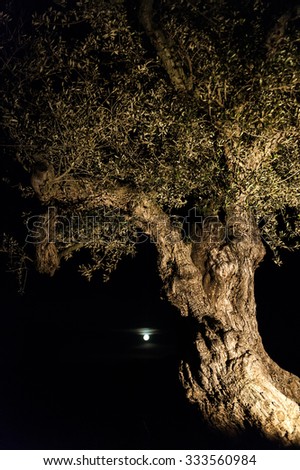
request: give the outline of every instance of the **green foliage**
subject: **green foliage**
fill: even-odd
[[[88,177],[94,178],[105,187],[124,183],[140,192],[148,193],[167,211],[181,207],[191,200],[199,207],[208,205],[211,200],[215,209],[233,204],[243,204],[255,214],[257,221],[273,220],[266,237],[273,250],[284,243],[285,224],[289,223],[289,246],[293,235],[299,235],[299,223],[291,224],[285,214],[299,215],[300,162],[299,153],[299,85],[300,81],[299,28],[292,17],[287,17],[278,34],[273,31],[277,12],[272,11],[269,3],[262,0],[237,2],[232,0],[180,1],[161,0],[156,16],[157,24],[176,47],[182,60],[181,66],[191,75],[194,89],[188,94],[177,93],[142,31],[132,19],[137,13],[134,5],[130,16],[122,0],[80,0],[75,3],[62,0],[41,15],[33,15],[31,33],[15,35],[11,42],[15,44],[16,52],[3,62],[2,70],[5,80],[1,95],[1,107],[4,127],[19,147],[18,159],[28,171],[37,156],[44,156],[53,164],[57,177],[69,174],[77,178]],[[280,227],[277,221],[281,213]]]
[[[56,245],[61,248],[61,256],[66,260],[73,255],[74,251],[81,249],[87,249],[90,261],[80,265],[80,270],[84,277],[90,280],[93,274],[101,269],[104,280],[108,279],[111,273],[116,267],[120,259],[125,255],[135,255],[135,245],[138,240],[134,226],[130,218],[125,216],[118,210],[103,210],[92,211],[82,210],[80,211],[75,208],[71,211],[65,210],[63,218],[59,218],[56,225]]]
[[[217,190],[216,182],[220,171],[214,149],[214,135],[192,101],[175,94],[170,84],[165,79],[157,61],[144,50],[140,33],[134,32],[127,21],[126,12],[121,2],[79,2],[76,10],[49,10],[40,17],[32,18],[35,29],[27,43],[26,56],[15,61],[9,72],[14,81],[18,77],[17,85],[9,88],[4,97],[5,125],[20,146],[20,159],[28,168],[37,154],[46,155],[54,166],[58,175],[70,170],[75,174],[96,176],[106,184],[116,181],[128,183],[142,190],[155,192],[160,203],[169,208],[178,207],[185,203],[190,191],[204,193],[208,184],[211,190]],[[83,34],[71,28],[78,25]]]

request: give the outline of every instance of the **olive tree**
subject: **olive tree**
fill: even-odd
[[[265,255],[265,244],[269,245],[276,260],[278,248],[296,246],[299,235],[299,192],[300,188],[299,121],[300,102],[299,9],[273,7],[263,0],[180,0],[142,0],[135,2],[120,0],[59,0],[43,13],[33,15],[31,25],[10,36],[1,52],[3,83],[1,105],[5,134],[16,150],[12,155],[31,176],[32,187],[20,186],[25,197],[39,198],[42,215],[27,214],[27,247],[35,246],[37,270],[54,275],[62,261],[83,248],[91,254],[88,262],[78,268],[87,279],[100,268],[107,276],[123,256],[134,252],[135,245],[149,238],[156,246],[158,269],[166,297],[194,326],[194,338],[180,368],[180,378],[189,401],[195,404],[202,418],[212,427],[233,436],[251,428],[280,446],[300,446],[300,382],[298,377],[280,368],[266,353],[257,326],[253,273]],[[7,38],[12,19],[2,13],[2,20]]]

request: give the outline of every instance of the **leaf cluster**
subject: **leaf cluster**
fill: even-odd
[[[262,0],[237,2],[233,0],[178,1],[161,0],[155,21],[176,49],[183,68],[192,80],[192,92],[185,94],[176,93],[154,50],[150,47],[141,28],[134,26],[123,0],[100,0],[69,2],[64,0],[32,18],[32,31],[10,37],[8,49],[16,52],[2,61],[3,86],[1,92],[1,107],[4,128],[9,136],[18,146],[18,159],[27,171],[41,155],[53,165],[58,178],[68,174],[75,178],[90,177],[105,187],[119,184],[129,185],[138,192],[149,193],[163,209],[170,211],[184,206],[191,200],[200,208],[212,201],[215,209],[241,202],[255,214],[258,223],[272,220],[266,238],[273,249],[285,243],[282,234],[289,225],[290,236],[299,236],[299,225],[290,223],[291,212],[296,222],[299,212],[300,166],[299,151],[299,84],[300,80],[299,29],[293,17],[287,16],[278,36],[273,31],[282,12],[272,11],[269,3]],[[278,226],[278,214],[282,220]]]

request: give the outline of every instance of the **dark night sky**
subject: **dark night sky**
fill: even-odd
[[[186,402],[178,380],[178,364],[184,350],[185,339],[188,334],[176,311],[161,298],[161,288],[157,273],[154,246],[142,245],[136,258],[123,261],[118,272],[114,273],[110,282],[104,285],[98,276],[89,284],[77,273],[73,262],[65,263],[53,279],[36,274],[32,268],[28,271],[25,294],[21,297],[16,294],[16,285],[12,274],[8,273],[2,259],[1,270],[0,387],[0,449],[52,449],[82,449],[179,448],[183,449],[230,448],[232,443],[218,440],[199,424],[192,409]],[[299,355],[299,270],[300,253],[285,255],[285,265],[279,268],[272,264],[269,255],[256,273],[256,288],[259,326],[266,349],[280,365],[300,376]],[[12,229],[19,233],[18,218],[21,209],[16,189],[12,191],[3,185],[1,192],[2,231]],[[147,327],[156,329],[150,344],[144,344],[138,331]],[[250,449],[258,445],[249,442]],[[18,181],[18,169],[14,176]]]

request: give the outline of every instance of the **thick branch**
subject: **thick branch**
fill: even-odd
[[[129,209],[130,205],[136,199],[138,192],[126,186],[112,185],[103,189],[103,183],[98,182],[96,178],[83,178],[77,179],[69,175],[63,179],[59,177],[55,178],[51,181],[51,185],[41,188],[41,194],[40,198],[43,203],[48,204],[53,201],[70,205],[76,205],[76,209],[80,210],[81,208],[88,209],[92,209],[101,206],[113,207],[120,209]]]
[[[148,198],[144,197],[135,208],[135,215],[144,232],[148,234],[155,243],[159,254],[159,271],[169,299],[173,305],[177,306],[183,316],[193,315],[196,319],[202,317],[208,309],[208,304],[206,295],[202,287],[201,273],[197,269],[192,261],[191,254],[191,244],[185,243],[182,239],[180,231],[177,227],[172,225],[168,216]]]
[[[153,18],[154,14],[153,9],[153,0],[141,0],[140,10],[139,13],[140,21],[144,28],[146,33],[154,46],[171,81],[177,91],[182,92],[190,91],[192,87],[191,78],[187,78],[185,74],[174,44],[169,40],[161,29],[154,22]]]

